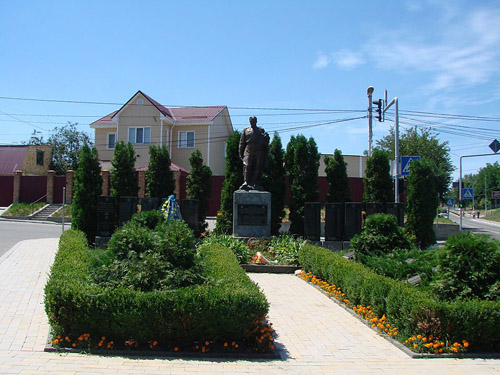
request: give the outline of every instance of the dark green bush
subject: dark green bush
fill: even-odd
[[[475,235],[470,232],[458,234],[450,237],[445,244],[445,250],[439,258],[439,262],[438,273],[435,284],[436,292],[443,298],[447,300],[452,300],[456,298],[478,298],[496,300],[500,295],[500,242],[496,241],[487,235]]]
[[[73,338],[87,332],[93,337],[105,336],[114,341],[116,347],[122,346],[125,341],[133,339],[142,347],[147,347],[150,341],[157,340],[159,347],[186,346],[206,340],[222,343],[227,340],[242,342],[249,339],[247,331],[255,327],[256,321],[263,318],[268,312],[268,303],[256,284],[251,282],[239,265],[234,255],[229,249],[219,246],[202,246],[198,248],[204,276],[207,280],[206,284],[165,291],[145,292],[123,288],[107,288],[90,281],[89,273],[92,263],[91,255],[94,251],[87,248],[84,235],[76,231],[66,231],[61,237],[59,247],[50,276],[45,288],[45,308],[55,334],[68,335]]]
[[[155,229],[159,225],[166,223],[166,219],[164,214],[159,210],[153,210],[149,211],[146,211],[135,214],[133,216],[129,222],[134,223],[142,227],[150,229]]]
[[[250,258],[250,250],[246,243],[240,239],[236,238],[231,235],[223,234],[213,234],[208,236],[203,239],[202,244],[207,245],[220,245],[231,249],[234,253],[240,264],[247,263]]]
[[[379,255],[388,254],[397,249],[409,249],[412,247],[409,241],[405,236],[402,229],[397,224],[396,218],[392,215],[382,214],[376,214],[368,216],[362,233],[354,236],[351,242],[351,247],[355,250],[357,254],[370,255]]]
[[[379,275],[359,263],[346,260],[341,256],[326,249],[306,244],[299,252],[299,262],[305,271],[310,272],[329,283],[341,288],[350,302],[357,304],[369,305],[378,316],[385,314],[389,322],[399,329],[398,339],[404,340],[410,336],[418,334],[432,335],[443,340],[455,341],[468,340],[470,344],[469,351],[500,351],[500,332],[497,328],[500,324],[500,301],[480,301],[476,300],[448,302],[441,301],[429,294],[421,291],[408,284]]]
[[[129,221],[114,233],[108,244],[108,249],[115,254],[116,258],[120,260],[128,258],[130,253],[140,254],[149,250],[159,249],[160,245],[160,236],[152,230],[141,226],[131,221]]]

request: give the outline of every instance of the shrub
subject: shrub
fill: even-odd
[[[134,214],[129,222],[136,224],[144,228],[153,229],[157,228],[159,224],[160,225],[166,223],[165,215],[159,210],[153,210],[149,211],[146,211]]]
[[[445,250],[439,258],[438,274],[436,278],[435,287],[437,293],[443,298],[447,300],[451,300],[457,298],[474,298],[497,299],[500,295],[500,249],[499,242],[492,239],[486,235],[475,235],[470,232],[450,236],[446,243]]]
[[[129,141],[126,145],[123,141],[118,141],[115,145],[114,154],[112,162],[113,169],[110,176],[111,188],[111,196],[117,197],[126,196],[137,196],[139,188],[137,183],[135,167],[136,155],[132,145]]]
[[[222,234],[213,234],[208,236],[203,239],[202,244],[207,246],[210,245],[219,245],[223,246],[232,250],[240,264],[247,263],[249,260],[250,254],[250,250],[246,244],[242,240],[235,238],[230,235]]]
[[[367,158],[367,163],[365,177],[363,181],[364,187],[364,202],[392,202],[394,199],[392,185],[393,185],[392,178],[390,174],[389,154],[385,151],[378,149],[374,149],[371,157]]]
[[[170,168],[171,164],[171,161],[168,149],[165,145],[160,146],[158,145],[151,145],[149,148],[150,161],[149,162],[147,171],[145,173],[147,191],[148,197],[165,198],[173,194],[175,187],[174,175]]]
[[[234,255],[229,249],[214,245],[200,246],[198,249],[204,276],[207,280],[206,284],[158,292],[144,292],[123,288],[107,288],[90,281],[89,272],[92,264],[91,251],[87,248],[84,235],[80,232],[71,230],[65,232],[61,237],[57,254],[45,290],[45,308],[55,334],[74,338],[86,332],[93,337],[103,336],[115,342],[117,347],[132,339],[142,347],[147,347],[152,340],[157,340],[159,347],[188,346],[194,343],[207,340],[222,344],[225,340],[243,342],[251,338],[248,333],[267,314],[269,306],[262,292],[246,275],[239,265]]]
[[[430,294],[421,291],[407,284],[377,274],[358,263],[346,260],[341,256],[326,249],[307,244],[299,251],[299,264],[307,271],[335,286],[340,288],[345,293],[345,297],[353,304],[363,303],[379,315],[385,314],[392,327],[398,327],[400,334],[396,337],[402,341],[409,336],[419,334],[432,335],[443,340],[458,341],[465,339],[470,342],[470,351],[490,350],[495,351],[500,350],[500,331],[496,328],[500,323],[500,301],[481,301],[477,300],[446,302],[438,300]]]
[[[376,214],[368,216],[362,234],[355,235],[351,242],[351,246],[358,254],[370,256],[371,255],[381,255],[390,253],[396,249],[410,249],[411,245],[409,241],[405,236],[402,229],[397,224],[396,218],[392,215],[382,214]]]
[[[300,249],[308,242],[301,238],[296,239],[290,235],[283,235],[278,237],[273,237],[270,241],[268,247],[268,251],[275,255],[274,260],[278,261],[279,264],[293,265],[297,266],[299,265],[299,261],[298,257]]]

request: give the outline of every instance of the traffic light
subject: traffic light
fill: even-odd
[[[459,208],[464,208],[465,206],[465,199],[464,201],[463,199],[459,201]]]
[[[378,115],[377,116],[379,122],[382,122],[382,104],[383,100],[382,99],[378,99],[378,100],[373,101],[373,104],[377,105],[377,107],[376,111]]]

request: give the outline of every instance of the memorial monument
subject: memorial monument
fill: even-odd
[[[271,194],[263,189],[261,182],[261,178],[267,157],[269,144],[269,136],[263,128],[257,127],[257,118],[253,116],[249,118],[250,126],[244,129],[241,136],[239,144],[239,155],[243,163],[243,172],[244,182],[240,187],[233,195],[233,234],[238,237],[265,237],[270,236],[271,204]]]

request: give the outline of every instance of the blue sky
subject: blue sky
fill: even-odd
[[[118,108],[139,89],[166,106],[228,105],[235,129],[247,127],[249,115],[257,115],[260,125],[270,132],[278,130],[285,145],[291,135],[302,134],[314,137],[321,153],[331,153],[337,147],[345,154],[359,155],[368,148],[367,118],[335,122],[365,116],[367,106],[366,88],[371,85],[375,88],[373,99],[383,98],[383,89],[388,89],[389,100],[398,96],[402,130],[408,126],[433,126],[441,140],[449,143],[454,164],[458,167],[460,155],[490,153],[488,146],[500,133],[500,2],[488,1],[317,1],[96,1],[35,1],[9,2],[0,13],[0,144],[16,144],[28,139],[35,128],[48,137],[51,129],[70,121],[79,123],[79,129],[90,132],[88,124]],[[473,173],[487,162],[500,161],[497,156],[465,160],[464,173]],[[374,140],[382,138],[393,123],[374,121]],[[425,116],[421,112],[473,116],[472,119]],[[43,99],[114,104],[67,103],[10,99],[6,98]]]

